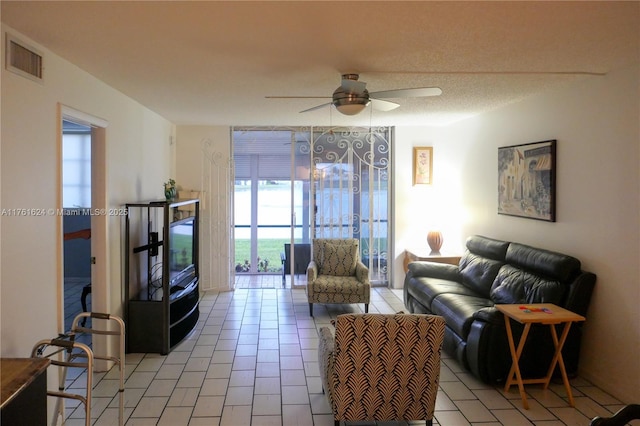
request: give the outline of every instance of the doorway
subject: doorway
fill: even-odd
[[[59,331],[63,333],[69,330],[71,321],[75,315],[71,314],[67,315],[67,309],[73,309],[75,314],[79,303],[81,307],[82,293],[86,285],[90,285],[90,290],[85,297],[87,311],[100,312],[110,312],[111,308],[108,296],[108,258],[107,233],[106,196],[105,178],[106,174],[106,128],[109,123],[104,120],[60,104],[58,104],[58,116],[60,127],[58,143],[59,149],[59,199],[58,203],[60,239],[58,262],[60,266],[58,324]],[[73,308],[67,308],[65,301],[67,294],[64,283],[67,270],[72,274],[79,274],[82,281],[80,294],[69,294],[75,304]],[[95,335],[93,339],[87,334],[86,339],[90,342],[95,351],[106,354],[113,353],[114,348],[108,348],[106,336]],[[72,242],[85,243],[84,253],[79,253],[76,246],[76,251],[67,251],[67,244]],[[106,362],[96,362],[95,367],[97,371],[107,366]],[[74,262],[76,255],[78,260]]]
[[[306,128],[234,128],[232,134],[233,155],[235,167],[234,208],[235,274],[239,275],[282,274],[284,283],[293,287],[306,285],[305,264],[296,272],[295,246],[310,245],[311,238],[359,238],[361,250],[360,258],[369,268],[371,284],[388,286],[390,273],[387,260],[392,229],[388,225],[392,195],[389,183],[393,134],[391,128],[337,128],[310,127]],[[277,249],[282,254],[281,261],[273,265],[272,258],[277,258]],[[291,260],[284,265],[287,253]],[[288,251],[283,244],[289,244]]]
[[[69,331],[76,315],[84,311],[91,311],[91,208],[91,127],[86,125],[63,119],[62,124],[62,197],[63,219],[63,237],[64,313],[64,329]],[[82,336],[82,343],[91,344],[87,340],[90,336]],[[91,318],[86,325],[91,326]]]

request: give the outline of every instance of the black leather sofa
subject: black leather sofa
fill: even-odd
[[[472,236],[467,239],[465,252],[458,265],[420,261],[409,263],[404,285],[404,304],[411,313],[425,313],[443,316],[447,322],[443,349],[485,383],[505,382],[511,365],[511,359],[503,316],[493,304],[511,304],[554,303],[585,317],[596,280],[594,273],[582,271],[580,261],[574,257],[517,243],[497,240],[481,236]],[[553,342],[548,326],[532,326],[519,363],[524,378],[545,376],[553,354]],[[568,375],[574,377],[577,373],[583,323],[573,323],[562,352]],[[512,322],[514,337],[518,341],[522,332],[522,325]]]

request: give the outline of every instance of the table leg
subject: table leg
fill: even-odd
[[[561,352],[567,337],[572,322],[567,322],[564,326],[560,339],[559,340],[554,325],[550,324],[552,338],[554,343],[555,349],[554,356],[551,362],[546,378],[546,382],[544,385],[544,390],[548,387],[554,370],[557,363],[560,370],[570,406],[574,408],[574,401],[566,370]]]
[[[509,317],[505,314],[505,323],[510,350],[512,358],[512,365],[506,381],[504,391],[507,392],[513,383],[513,376],[515,375],[522,401],[524,409],[529,409],[529,407],[519,366],[519,359],[522,353],[525,342],[531,326],[531,323],[525,324],[523,333],[518,344],[518,348],[516,350]]]

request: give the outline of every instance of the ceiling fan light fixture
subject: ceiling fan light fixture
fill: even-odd
[[[334,105],[339,112],[345,115],[357,115],[365,109],[369,102],[368,101],[365,103],[346,103],[334,102]]]
[[[341,86],[334,91],[332,103],[339,112],[345,115],[356,115],[364,110],[370,103],[369,93],[366,89],[361,93],[346,92]]]

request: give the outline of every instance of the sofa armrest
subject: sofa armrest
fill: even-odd
[[[504,314],[494,307],[486,307],[480,309],[473,313],[473,319],[482,321],[496,325],[504,325]]]
[[[592,273],[582,271],[570,285],[568,293],[564,302],[564,307],[580,315],[586,316],[592,294],[596,280],[596,275]]]
[[[453,265],[433,262],[425,261],[415,261],[408,264],[408,272],[414,277],[430,277],[458,282],[462,282],[462,278],[457,265]]]

